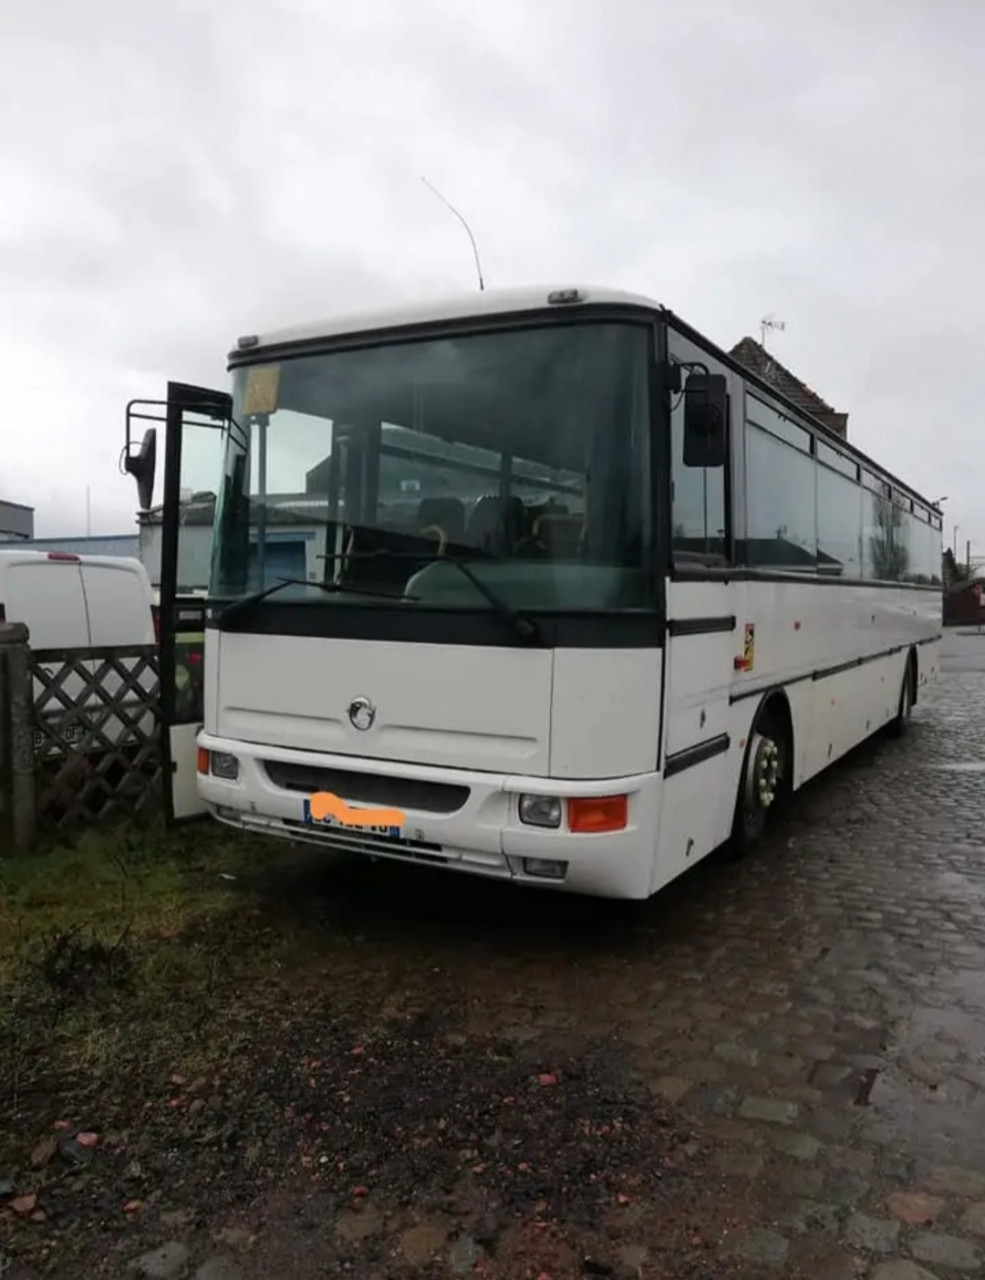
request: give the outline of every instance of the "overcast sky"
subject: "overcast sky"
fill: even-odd
[[[386,301],[476,287],[465,233],[419,181],[424,173],[468,216],[479,241],[488,286],[581,280],[654,295],[722,345],[730,346],[772,312],[788,325],[767,342],[778,357],[849,418],[849,437],[932,498],[948,494],[946,527],[985,555],[985,303],[981,245],[985,214],[985,4],[980,0],[391,0],[175,0],[162,5],[123,0],[0,0],[0,373],[4,394],[0,449],[0,497],[36,505],[39,536],[85,532],[87,484],[91,488],[93,533],[132,531],[136,489],[117,472],[126,400],[163,395],[167,378],[225,386],[225,357],[237,335]]]

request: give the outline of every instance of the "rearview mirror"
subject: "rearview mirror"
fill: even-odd
[[[728,404],[727,381],[724,375],[693,372],[687,379],[684,391],[684,431],[683,462],[686,467],[705,468],[723,467],[727,461],[728,439]]]
[[[137,484],[139,508],[144,511],[148,510],[152,503],[156,464],[156,428],[149,428],[145,433],[139,451],[134,454],[128,454],[124,460],[125,470],[135,478]]]

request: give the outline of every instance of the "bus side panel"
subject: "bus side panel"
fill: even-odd
[[[810,731],[803,734],[810,745],[801,757],[801,784],[844,756],[889,723],[897,713],[900,693],[908,653],[908,649],[809,683],[812,704],[809,711]]]
[[[725,842],[730,831],[742,751],[735,744],[727,751],[662,781],[657,850],[650,893],[656,892]]]
[[[742,752],[732,728],[735,717],[729,701],[737,642],[732,601],[736,584],[671,582],[668,591],[667,675],[662,766],[661,812],[652,890],[656,891],[723,843],[730,831]],[[706,759],[700,759],[703,750],[716,751]]]
[[[873,673],[874,663],[864,667],[856,667],[827,678],[818,680],[808,679],[787,688],[795,741],[795,757],[794,788],[799,787],[846,753],[885,723],[885,688],[882,675]]]
[[[746,744],[759,703],[758,699],[751,698],[731,704],[728,716],[729,747],[727,751],[693,768],[663,780],[658,849],[651,892],[655,892],[707,855],[726,843],[731,835]]]
[[[892,587],[786,582],[747,582],[738,584],[737,609],[741,641],[751,627],[751,667],[736,675],[732,693],[756,707],[767,689],[782,686],[790,707],[794,736],[794,787],[802,784],[886,725],[895,716],[908,654],[915,647],[918,655],[918,687],[922,687],[920,672],[934,679],[938,668],[939,598],[936,594]]]

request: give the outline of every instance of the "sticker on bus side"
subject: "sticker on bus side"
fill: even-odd
[[[755,623],[746,623],[744,627],[744,669],[748,671],[752,670],[754,666],[755,652]]]
[[[268,415],[276,412],[278,405],[279,382],[281,370],[279,365],[257,365],[249,368],[246,383],[243,412],[246,416],[257,415]]]

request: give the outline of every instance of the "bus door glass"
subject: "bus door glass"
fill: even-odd
[[[158,620],[165,817],[171,823],[204,814],[196,784],[197,736],[204,719],[204,629],[206,597],[209,588],[217,483],[220,476],[225,432],[231,428],[231,399],[225,393],[169,382],[166,402],[134,401],[128,406],[125,468],[136,479],[141,510],[141,555],[153,581],[159,585]],[[155,506],[156,428],[148,430],[138,451],[131,438],[131,424],[136,418],[164,423],[164,465],[159,504]]]

